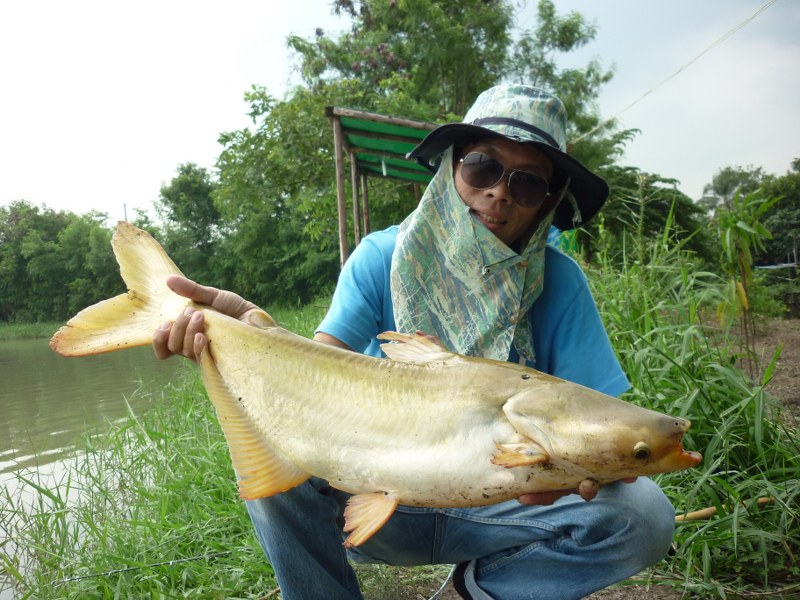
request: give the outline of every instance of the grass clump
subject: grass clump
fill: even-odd
[[[699,269],[693,256],[671,238],[668,230],[661,239],[650,242],[623,240],[622,257],[602,255],[599,266],[589,270],[589,280],[618,356],[634,388],[625,399],[652,409],[689,418],[694,424],[685,439],[685,447],[703,452],[705,461],[695,469],[656,477],[679,513],[715,506],[718,514],[710,519],[679,524],[676,532],[677,556],[662,563],[648,576],[669,582],[696,597],[723,597],[756,594],[790,598],[800,594],[800,459],[800,432],[780,419],[780,404],[765,392],[780,351],[751,378],[739,367],[746,351],[736,338],[735,311],[718,309],[726,300],[726,282],[714,273]]]

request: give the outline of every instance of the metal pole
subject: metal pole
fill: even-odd
[[[340,266],[343,266],[347,259],[349,253],[347,243],[347,230],[345,198],[345,191],[343,171],[343,153],[342,149],[343,137],[342,129],[340,121],[338,117],[333,117],[334,152],[336,175],[337,197],[338,225],[340,256]]]

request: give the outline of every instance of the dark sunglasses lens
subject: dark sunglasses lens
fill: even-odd
[[[516,171],[509,177],[509,190],[514,201],[525,207],[532,208],[539,205],[548,196],[548,183],[542,178],[536,175],[520,171]]]
[[[461,176],[465,183],[477,189],[486,189],[494,186],[502,177],[504,172],[504,168],[502,164],[488,155],[478,152],[468,153],[462,160]]]

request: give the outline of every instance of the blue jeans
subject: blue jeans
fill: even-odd
[[[343,508],[349,495],[329,487],[325,481],[313,478],[293,489],[272,497],[246,503],[259,540],[276,573],[284,600],[338,600],[362,598],[355,575],[348,561],[405,565],[469,563],[465,580],[474,598],[505,600],[528,598],[561,599],[579,598],[628,577],[664,558],[673,539],[674,509],[657,485],[644,477],[631,484],[616,483],[603,486],[595,499],[587,503],[576,495],[565,496],[551,506],[524,506],[515,501],[471,509],[427,509],[401,506],[370,540],[346,553],[342,545]]]

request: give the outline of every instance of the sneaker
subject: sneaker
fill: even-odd
[[[466,600],[471,600],[472,597],[466,587],[465,576],[466,571],[469,564],[467,561],[459,564],[454,569],[452,582],[453,586],[460,597]]]

